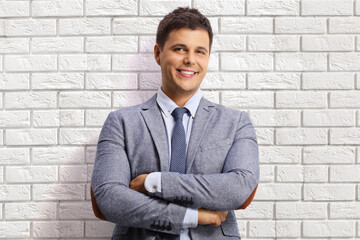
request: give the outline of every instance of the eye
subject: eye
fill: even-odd
[[[207,53],[204,51],[200,50],[196,51],[200,54],[205,55]]]
[[[173,50],[183,52],[184,50],[184,48],[178,47]]]

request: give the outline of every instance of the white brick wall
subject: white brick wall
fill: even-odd
[[[195,6],[210,19],[215,36],[207,75],[202,85],[203,94],[212,101],[248,112],[255,126],[258,138],[261,169],[260,184],[253,203],[245,210],[235,211],[242,239],[298,239],[317,240],[360,239],[360,26],[360,0],[141,0],[0,0],[0,239],[110,239],[114,224],[96,220],[91,209],[89,186],[98,136],[109,111],[143,102],[154,94],[161,81],[160,69],[152,57],[157,25],[164,15],[179,6]]]

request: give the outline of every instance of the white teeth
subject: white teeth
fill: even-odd
[[[185,71],[181,71],[181,73],[188,74],[195,74],[195,72]]]

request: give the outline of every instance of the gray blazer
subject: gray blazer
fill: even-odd
[[[240,239],[234,211],[240,207],[252,193],[259,181],[258,146],[254,128],[246,112],[230,109],[202,98],[199,105],[193,124],[187,155],[187,174],[169,172],[167,139],[165,126],[155,95],[145,103],[139,105],[114,111],[109,114],[104,124],[99,137],[91,185],[96,203],[107,220],[116,223],[112,239],[117,240],[140,240],[161,239],[159,232],[175,234],[180,234],[182,223],[187,207],[229,211],[225,222],[218,227],[203,224],[189,230],[193,240],[212,239],[216,240],[227,239]],[[130,189],[128,183],[138,175],[157,171],[162,171],[162,193],[156,197],[147,196]]]

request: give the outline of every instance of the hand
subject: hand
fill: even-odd
[[[215,227],[218,226],[220,226],[222,222],[224,222],[228,213],[228,211],[213,211],[205,209],[199,208],[198,211],[198,224],[203,225],[211,225]]]
[[[144,185],[144,183],[148,174],[141,174],[131,181],[129,185],[131,189],[144,194],[147,195],[148,193]]]

